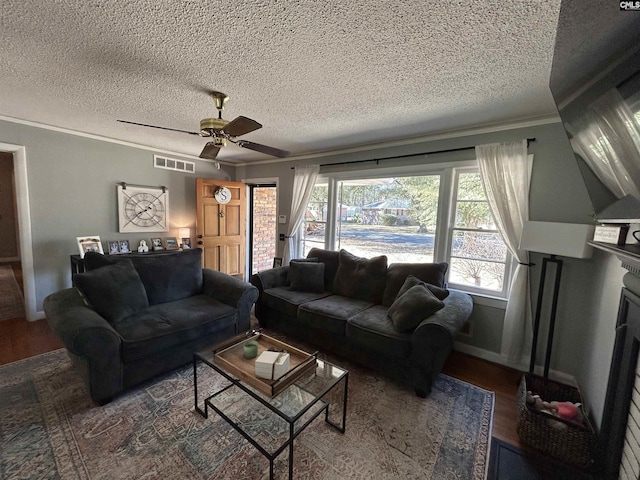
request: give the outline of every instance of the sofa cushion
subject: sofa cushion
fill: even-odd
[[[435,296],[425,285],[415,285],[410,288],[402,295],[398,297],[388,309],[388,314],[393,324],[397,331],[407,333],[413,331],[421,321],[444,307],[444,303],[435,297]]]
[[[381,304],[385,288],[387,264],[387,257],[383,255],[369,259],[355,256],[343,249],[339,253],[339,265],[334,282],[333,289],[333,293],[346,297],[368,301],[374,304]]]
[[[112,324],[137,313],[147,308],[149,304],[143,284],[138,273],[130,261],[125,261],[110,265],[95,270],[76,274],[73,281],[94,310]]]
[[[296,291],[320,293],[324,291],[324,272],[325,266],[323,263],[293,262],[290,265],[290,276],[291,280],[290,289]]]
[[[299,305],[325,297],[330,296],[331,292],[325,292],[319,293],[294,291],[287,287],[276,287],[264,290],[261,295],[260,301],[267,305],[267,307],[272,309],[287,316],[296,317],[298,313],[298,309]]]
[[[328,332],[344,336],[346,321],[354,315],[372,306],[372,303],[364,300],[359,300],[336,295],[332,295],[327,297],[301,304],[298,309],[298,321],[309,327],[324,330]]]
[[[416,285],[422,285],[429,289],[439,300],[444,300],[449,294],[448,290],[422,281],[413,275],[409,275],[406,279],[399,291],[396,297],[396,299],[403,295],[407,290]]]
[[[445,262],[439,263],[396,263],[389,265],[386,274],[386,285],[382,301],[382,305],[389,307],[394,302],[400,289],[405,281],[408,275],[413,275],[423,281],[441,288],[445,286],[445,275],[449,265]]]
[[[210,297],[204,293],[173,302],[160,305],[153,305],[137,314],[124,319],[114,324],[114,328],[122,338],[122,353],[124,362],[131,362],[214,333],[235,326],[236,309]]]
[[[398,332],[394,327],[387,313],[387,308],[380,305],[376,305],[355,315],[348,320],[346,328],[346,333],[349,340],[353,342],[354,347],[358,347],[375,352],[379,352],[386,356],[397,358],[409,358],[411,351],[411,334]]]
[[[132,254],[125,256],[107,256],[91,252],[85,255],[85,267],[90,270],[106,265],[118,263],[124,260],[130,260],[138,272],[145,288],[150,305],[158,304],[177,300],[202,293],[203,280],[202,273],[202,250],[198,248],[184,251],[158,254]]]
[[[308,252],[307,258],[317,258],[318,261],[325,264],[325,290],[329,292],[333,291],[333,283],[339,264],[339,251],[334,251],[326,250],[314,247]]]

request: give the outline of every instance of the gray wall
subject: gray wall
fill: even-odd
[[[28,185],[31,216],[37,311],[42,309],[42,301],[48,294],[70,285],[70,268],[69,255],[78,253],[76,236],[99,235],[103,242],[113,239],[128,239],[134,247],[140,239],[152,236],[144,233],[118,234],[116,187],[117,182],[155,186],[164,185],[169,189],[171,231],[157,234],[157,236],[178,236],[177,227],[191,227],[193,237],[195,222],[195,177],[229,178],[233,172],[216,169],[213,163],[196,161],[196,175],[153,168],[153,152],[146,150],[9,122],[0,121],[0,142],[26,146]]]
[[[316,163],[323,164],[442,150],[495,142],[504,142],[536,137],[528,149],[534,156],[530,196],[530,220],[573,223],[590,223],[594,212],[573,153],[562,125],[558,122],[548,124],[364,152],[321,157],[290,162],[271,163],[238,168],[237,179],[246,178],[279,177],[279,212],[289,218],[293,177],[291,166]],[[595,254],[594,258],[587,260],[565,259],[552,360],[552,369],[575,376],[584,390],[586,403],[592,402],[594,416],[599,423],[613,342],[617,305],[621,285],[622,269],[605,255]],[[477,301],[471,319],[472,325],[472,336],[459,336],[458,341],[483,350],[496,357],[499,352],[505,310]],[[530,269],[533,304],[535,309],[542,256],[532,253],[532,259],[537,265]],[[432,156],[428,161],[435,163],[475,158],[473,151]],[[338,167],[324,167],[322,171],[342,171],[376,167],[371,163]],[[547,328],[545,323],[541,328],[538,364],[543,363]],[[380,167],[411,164],[417,160],[381,161]],[[286,225],[278,225],[280,233],[286,233]],[[282,254],[283,242],[279,242],[278,249]],[[547,292],[553,287],[547,283]],[[545,303],[544,308],[548,312],[549,305]],[[544,313],[543,320],[549,317]]]

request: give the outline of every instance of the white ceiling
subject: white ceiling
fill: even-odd
[[[264,127],[241,138],[284,149],[300,155],[475,127],[545,117],[558,114],[548,86],[560,0],[515,1],[503,0],[346,0],[244,0],[240,2],[159,0],[3,0],[0,13],[0,116],[35,122],[197,156],[207,140],[195,136],[117,123],[120,119],[198,132],[200,119],[215,116],[215,107],[205,91],[220,90],[231,96],[223,117],[230,120],[241,114],[261,122]],[[218,159],[235,164],[272,158],[231,144],[221,151]]]

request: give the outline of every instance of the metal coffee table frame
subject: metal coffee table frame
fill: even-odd
[[[214,364],[213,359],[217,350],[209,349],[194,353],[193,360],[194,388],[194,400],[195,410],[205,418],[208,418],[208,408],[212,409],[246,439],[264,456],[269,460],[270,468],[270,480],[274,479],[274,460],[289,446],[288,478],[292,480],[293,476],[293,447],[294,439],[312,422],[324,411],[326,422],[343,434],[346,429],[346,419],[348,384],[348,371],[342,368],[325,361],[316,359],[317,363],[338,369],[342,372],[339,376],[333,377],[318,394],[309,392],[295,382],[284,390],[280,395],[294,387],[298,388],[315,397],[310,401],[294,416],[287,415],[269,402],[270,398],[248,387],[239,379]],[[237,423],[213,403],[213,399],[234,387],[239,388],[244,394],[248,395],[270,410],[288,423],[289,429],[288,439],[272,453],[267,450],[261,445]],[[204,399],[204,410],[198,403],[198,382],[197,368],[198,362],[203,362],[231,383]],[[344,382],[344,388],[341,425],[331,421],[329,417],[329,406],[332,404],[321,399],[342,382]],[[315,412],[296,430],[295,423],[319,403],[325,404]],[[318,365],[312,375],[317,377]],[[246,338],[241,338],[238,342],[243,342]],[[223,348],[229,346],[228,342]]]

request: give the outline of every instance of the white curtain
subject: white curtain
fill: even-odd
[[[299,228],[303,220],[314,185],[319,172],[319,165],[308,165],[310,166],[295,167],[295,169],[289,225],[287,232],[287,240],[284,251],[283,266],[288,264],[293,255],[297,253],[295,247],[295,235]]]
[[[573,136],[571,142],[574,149],[585,161],[601,181],[620,199],[629,193],[640,199],[640,125],[618,91],[614,88],[595,101],[581,119],[571,124],[569,128]]]
[[[528,252],[519,248],[524,223],[529,219],[529,191],[532,163],[527,152],[527,139],[520,142],[505,144],[492,144],[476,146],[476,156],[485,192],[498,229],[502,236],[509,251],[518,263],[511,281],[504,323],[501,348],[501,355],[508,363],[520,363],[528,352],[529,342],[532,337],[532,318],[529,291],[529,277],[526,264],[530,263]]]

